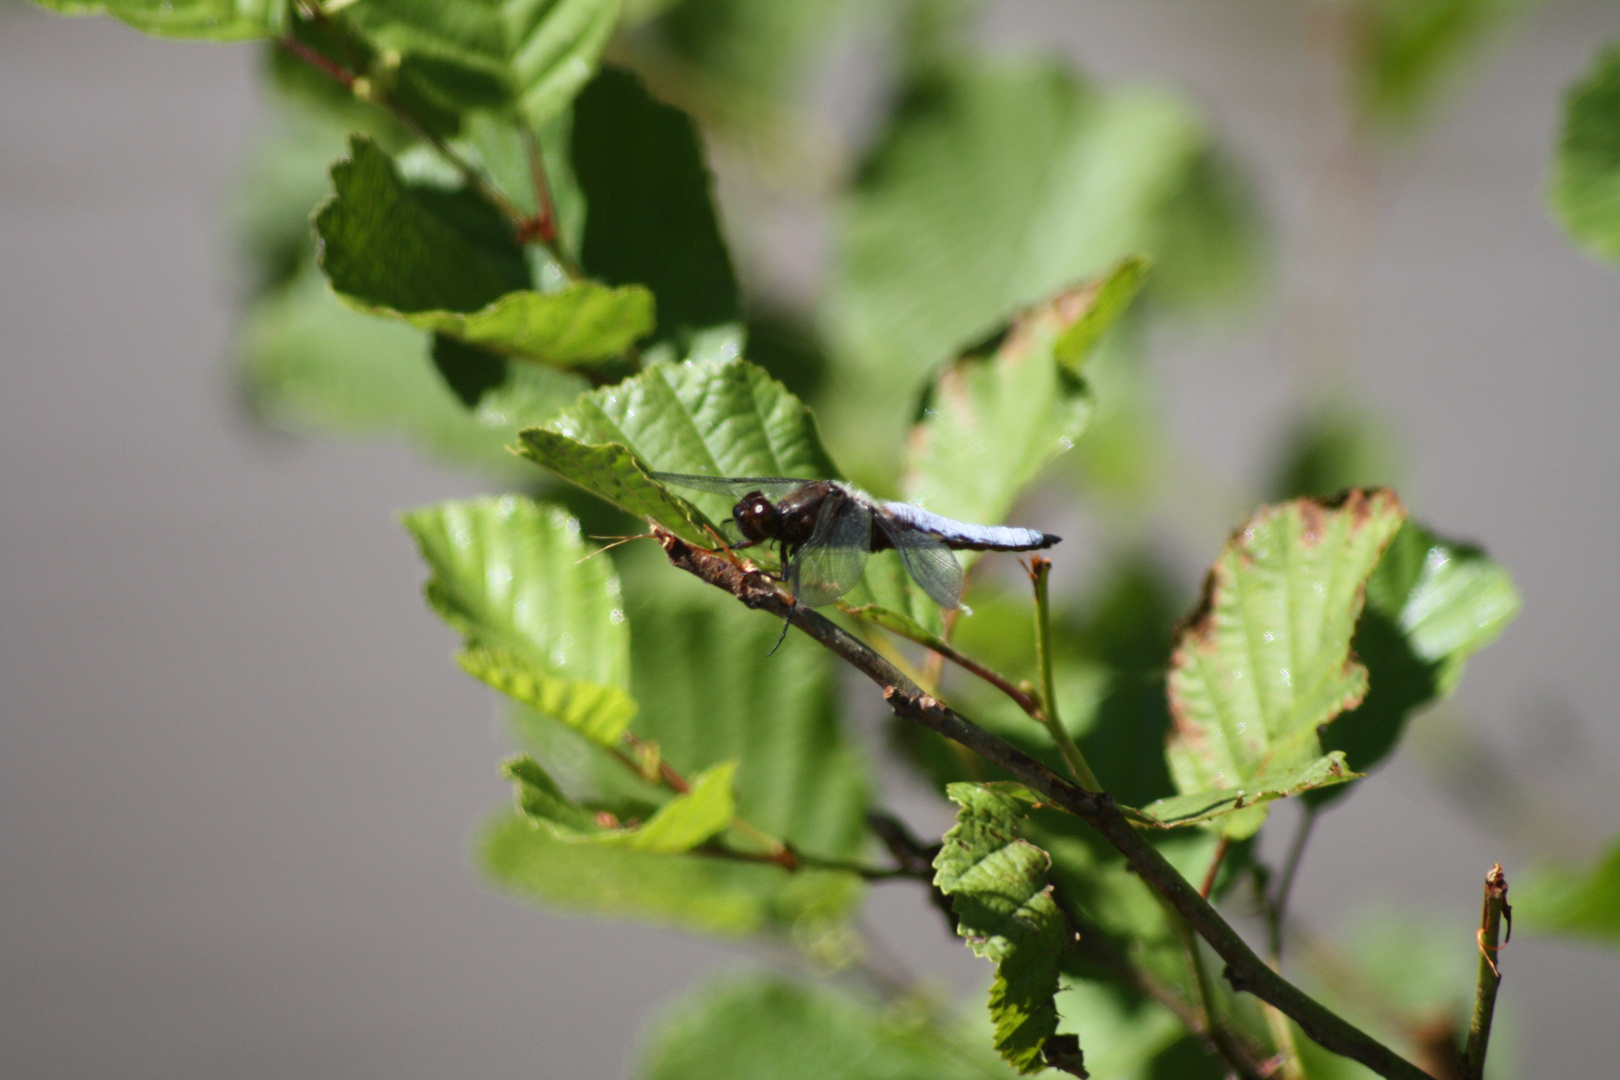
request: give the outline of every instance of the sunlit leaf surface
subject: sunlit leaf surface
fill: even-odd
[[[424,590],[431,607],[467,640],[463,666],[470,673],[606,745],[614,745],[636,710],[629,694],[629,635],[613,565],[605,558],[590,559],[578,525],[566,512],[513,495],[462,502],[449,502],[411,512],[403,518],[433,573]]]
[[[1405,519],[1405,509],[1390,491],[1354,489],[1337,503],[1303,499],[1263,508],[1232,537],[1210,571],[1203,603],[1181,632],[1172,656],[1169,689],[1173,726],[1166,755],[1180,794],[1290,789],[1298,770],[1323,756],[1317,729],[1361,702],[1367,691],[1367,670],[1350,657],[1351,639],[1362,608],[1364,588],[1384,549]],[[1251,835],[1265,819],[1263,806],[1236,810],[1221,823],[1223,831],[1236,838]]]

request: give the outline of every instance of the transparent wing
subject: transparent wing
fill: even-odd
[[[863,503],[840,492],[836,492],[825,499],[810,538],[793,558],[788,573],[790,584],[798,601],[812,607],[829,604],[850,590],[861,579],[871,548],[871,513]]]
[[[937,536],[911,528],[892,520],[881,511],[876,518],[899,555],[908,573],[935,602],[948,609],[958,608],[964,585],[964,572],[949,546]]]
[[[774,500],[799,489],[815,481],[804,479],[769,477],[728,477],[662,472],[651,472],[650,476],[659,482],[709,492],[726,495],[739,499],[752,492],[759,492]]]

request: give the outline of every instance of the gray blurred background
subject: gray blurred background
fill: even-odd
[[[448,661],[454,638],[419,603],[420,566],[394,516],[399,509],[476,490],[477,480],[424,465],[402,446],[303,441],[267,434],[244,419],[227,361],[238,294],[222,203],[261,115],[257,49],[152,41],[107,20],[65,20],[0,2],[0,1075],[22,1078],[614,1078],[631,1068],[634,1031],[685,984],[748,958],[735,949],[633,926],[557,918],[487,892],[468,863],[469,830],[507,795],[494,766],[507,747],[491,698]],[[1614,559],[1620,516],[1620,269],[1588,262],[1549,221],[1541,199],[1560,95],[1601,44],[1620,35],[1620,7],[1569,0],[1539,7],[1458,95],[1380,196],[1351,386],[1396,432],[1410,466],[1405,495],[1439,531],[1481,540],[1516,576],[1526,608],[1504,639],[1475,661],[1447,715],[1422,721],[1468,732],[1554,801],[1535,808],[1574,832],[1569,851],[1541,851],[1537,831],[1455,796],[1444,741],[1423,741],[1321,824],[1296,895],[1299,914],[1326,933],[1360,917],[1367,902],[1423,913],[1471,939],[1483,872],[1498,858],[1512,871],[1543,854],[1585,856],[1619,830],[1620,568]],[[1307,71],[1296,6],[1253,0],[1052,0],[992,5],[984,31],[994,43],[1060,49],[1101,81],[1167,81],[1197,102],[1263,193],[1286,289],[1311,286],[1289,260],[1310,227]],[[1218,492],[1251,487],[1314,376],[1290,365],[1273,313],[1264,310],[1216,334],[1165,331],[1150,356],[1178,444],[1205,471],[1185,483],[1196,531],[1184,558],[1205,562],[1236,519]],[[1521,1076],[1610,1077],[1620,1056],[1620,955],[1522,937],[1507,954],[1503,1003]],[[914,893],[879,886],[868,919],[916,969],[973,994],[983,974]],[[782,291],[815,287],[815,223],[788,224],[811,238],[784,253],[743,251],[744,267]],[[925,828],[944,819],[902,785],[890,798]]]

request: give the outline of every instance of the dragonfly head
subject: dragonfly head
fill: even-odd
[[[744,538],[751,543],[759,543],[776,537],[780,530],[781,520],[776,506],[760,492],[750,492],[737,502],[733,510],[733,517]]]

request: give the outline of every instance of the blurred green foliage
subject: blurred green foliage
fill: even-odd
[[[1048,54],[988,54],[975,45],[976,0],[371,0],[353,4],[248,0],[41,0],[66,14],[109,13],[150,34],[270,39],[265,78],[272,116],[234,199],[250,287],[237,346],[243,383],[266,423],[328,433],[390,436],[534,494],[439,504],[405,516],[431,572],[427,601],[464,639],[461,666],[511,699],[516,801],[484,830],[483,866],[502,889],[552,907],[792,946],[819,971],[870,970],[857,916],[866,878],[898,872],[937,892],[942,920],[997,966],[987,1009],[966,1020],[911,985],[872,1003],[843,983],[748,975],[693,992],[648,1039],[643,1077],[1001,1077],[1085,1058],[1095,1076],[1193,1078],[1225,1075],[1205,1014],[1257,1060],[1283,1048],[1253,999],[1201,974],[1179,922],[1116,851],[973,756],[914,725],[895,729],[900,766],[959,807],[951,832],[921,841],[890,828],[832,656],[798,634],[769,656],[780,625],[673,571],[648,547],[601,550],[582,536],[651,522],[695,545],[715,543],[732,514],[729,497],[665,485],[656,475],[844,477],[984,525],[1049,517],[1102,534],[1102,557],[1051,610],[1054,702],[1039,702],[1032,611],[1004,558],[969,556],[968,608],[942,615],[890,552],[875,553],[842,621],[986,728],[1060,772],[1067,766],[1037,717],[1053,710],[1112,796],[1139,816],[1166,860],[1219,903],[1255,897],[1265,918],[1286,919],[1255,835],[1269,800],[1302,794],[1322,810],[1395,750],[1409,717],[1451,692],[1467,659],[1499,634],[1519,607],[1511,581],[1482,551],[1414,524],[1389,492],[1336,493],[1394,483],[1402,464],[1380,422],[1340,401],[1306,410],[1251,496],[1273,498],[1217,553],[1202,608],[1148,526],[1176,457],[1144,361],[1160,327],[1249,306],[1270,284],[1268,231],[1241,161],[1181,93],[1150,83],[1108,86]],[[1376,159],[1393,131],[1408,136],[1524,0],[1348,0],[1309,8],[1346,79],[1339,107],[1360,150]],[[1604,258],[1620,253],[1620,61],[1611,49],[1570,94],[1552,201],[1573,235]],[[826,271],[802,294],[766,293],[732,257],[726,229],[764,235],[759,214],[718,212],[710,158],[727,161],[729,182],[816,195]],[[1466,980],[1420,950],[1367,948],[1359,973],[1316,964],[1323,995],[1355,1014],[1357,985],[1425,987],[1400,1006],[1455,1026],[1439,1000]],[[819,142],[808,89],[854,40],[880,59],[890,80],[872,101],[868,138]],[[1546,872],[1525,908],[1542,931],[1614,938],[1614,854],[1584,874]],[[1004,678],[1001,688],[912,651],[904,639],[949,645]],[[1341,1060],[1306,1046],[1300,1076],[1351,1075]],[[1396,1028],[1388,1037],[1415,1054],[1422,1040]]]

